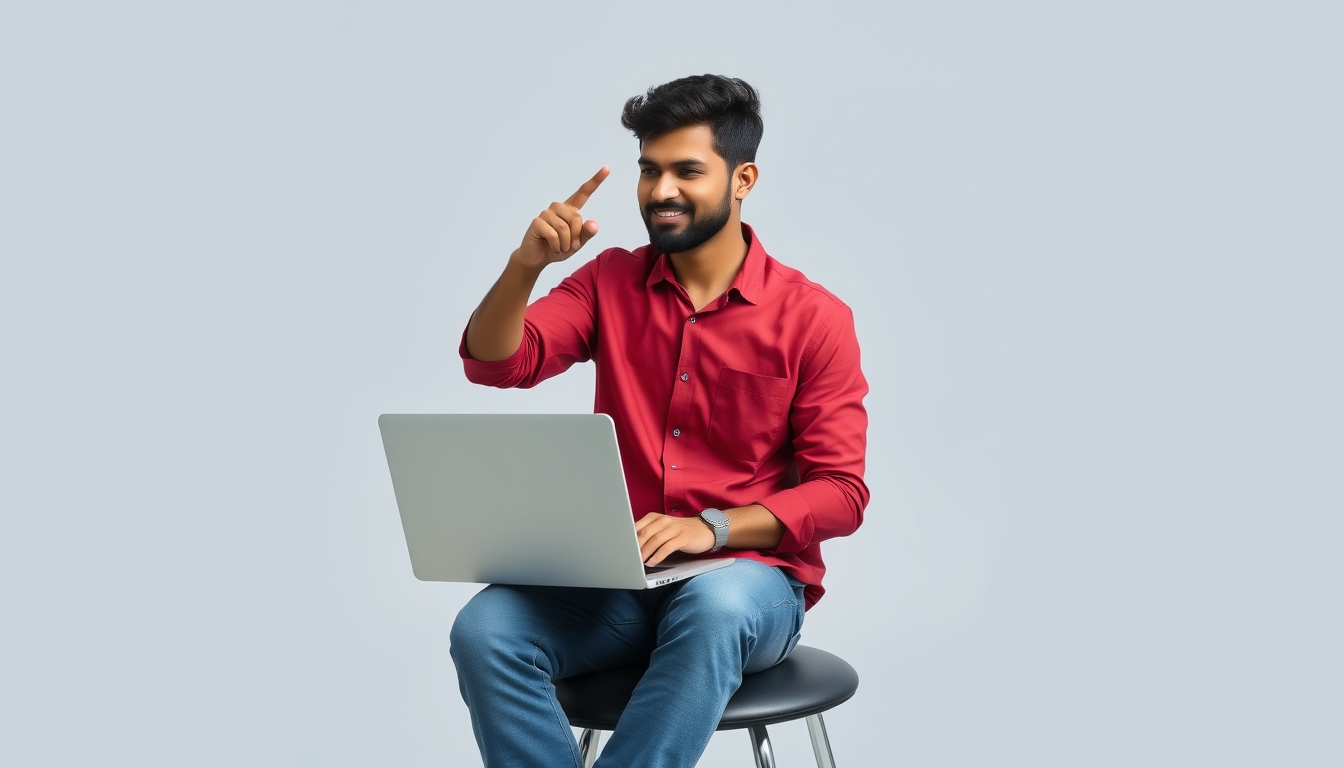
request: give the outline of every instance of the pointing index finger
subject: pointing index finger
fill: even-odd
[[[582,185],[564,203],[577,209],[581,208],[609,174],[610,170],[608,166],[603,166],[596,174]]]

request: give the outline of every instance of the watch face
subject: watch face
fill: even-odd
[[[726,546],[728,537],[729,519],[721,510],[713,509],[705,509],[700,514],[700,518],[713,529],[715,544],[711,552],[716,552]]]

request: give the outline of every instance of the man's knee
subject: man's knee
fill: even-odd
[[[500,653],[519,637],[518,627],[513,619],[517,612],[512,605],[518,598],[509,587],[491,586],[478,593],[458,612],[450,631],[450,654],[457,665],[479,661],[488,655]]]

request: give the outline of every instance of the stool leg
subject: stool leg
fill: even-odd
[[[835,765],[822,715],[818,714],[806,717],[808,728],[818,768],[835,768]]]
[[[584,768],[592,768],[598,756],[598,752],[601,736],[601,731],[593,729],[585,729],[582,733],[579,740],[579,747],[583,760],[583,764]]]
[[[766,728],[762,726],[752,726],[749,730],[754,755],[757,768],[776,768],[772,749]]]

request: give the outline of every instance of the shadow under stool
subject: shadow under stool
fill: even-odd
[[[848,663],[834,655],[815,648],[798,645],[786,660],[769,669],[744,676],[741,686],[728,704],[716,730],[748,729],[757,768],[776,768],[766,726],[805,717],[818,768],[835,768],[822,713],[846,701],[854,695],[859,683],[858,675]],[[572,726],[585,729],[580,739],[580,748],[587,768],[592,766],[597,757],[601,730],[613,730],[645,668],[641,666],[630,666],[553,681],[559,700]]]

